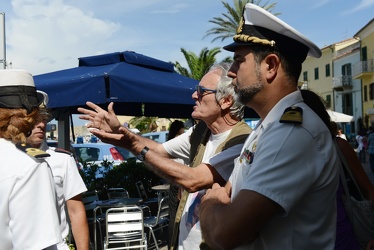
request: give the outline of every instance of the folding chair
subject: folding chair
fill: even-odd
[[[156,216],[152,216],[144,220],[144,226],[148,228],[149,230],[149,242],[152,234],[153,240],[154,240],[156,249],[159,249],[157,240],[155,235],[155,231],[156,231],[163,228],[168,226],[169,222],[169,198],[170,197],[166,196],[162,198],[158,204],[158,209],[157,214]]]
[[[147,239],[144,233],[143,218],[143,212],[139,206],[127,206],[116,208],[111,208],[107,210],[106,215],[106,236],[104,240],[104,249],[147,249]]]
[[[108,192],[108,197],[109,199],[124,198],[129,198],[129,193],[123,188],[109,188],[107,194]]]

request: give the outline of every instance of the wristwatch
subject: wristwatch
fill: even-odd
[[[145,146],[142,150],[136,157],[138,160],[143,161],[145,160],[145,156],[146,154],[149,150],[149,148]]]

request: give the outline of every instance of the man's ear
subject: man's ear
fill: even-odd
[[[220,99],[219,104],[222,110],[224,110],[230,108],[233,104],[234,101],[232,96],[227,97],[221,98],[221,101]]]
[[[266,75],[267,79],[274,79],[275,75],[276,76],[278,69],[280,66],[280,61],[279,57],[275,54],[268,54],[270,55],[266,56],[265,61],[264,59],[266,66]]]

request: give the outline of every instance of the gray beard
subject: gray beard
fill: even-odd
[[[256,83],[250,86],[246,86],[246,87],[241,89],[235,88],[236,95],[235,96],[235,100],[239,102],[244,105],[247,105],[253,98],[253,97],[263,89],[263,83],[259,81],[259,82]]]

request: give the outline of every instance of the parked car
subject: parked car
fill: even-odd
[[[110,169],[114,166],[118,165],[130,158],[135,158],[135,156],[129,151],[123,148],[115,146],[110,144],[98,142],[99,143],[87,143],[71,144],[74,149],[75,153],[79,160],[90,164],[94,164],[99,166],[98,170],[96,173],[96,178],[101,178],[103,173],[107,170],[102,165],[102,163],[105,159],[111,163],[109,169]]]
[[[152,132],[143,134],[142,136],[153,140],[159,143],[162,143],[167,141],[167,139],[169,131],[161,131],[157,132]]]

